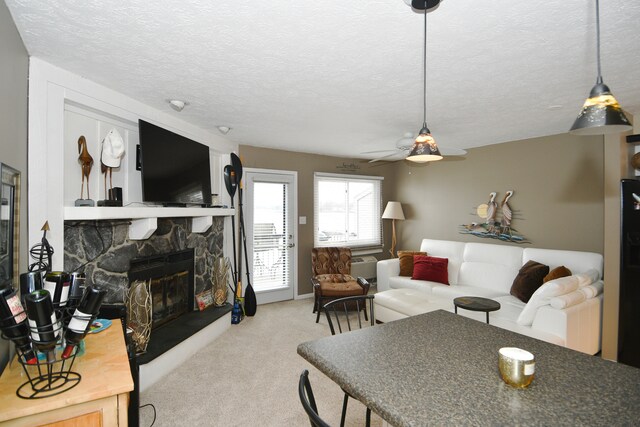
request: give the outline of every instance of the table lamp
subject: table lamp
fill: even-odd
[[[393,259],[396,257],[395,251],[396,241],[396,235],[395,220],[404,220],[405,218],[402,207],[400,202],[393,201],[389,201],[387,204],[382,216],[382,219],[392,219],[392,239],[390,251],[389,251]]]

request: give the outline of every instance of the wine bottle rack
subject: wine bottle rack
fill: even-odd
[[[32,343],[33,350],[37,355],[35,363],[28,363],[23,352],[17,348],[18,361],[21,365],[28,380],[19,386],[16,392],[17,396],[24,399],[39,399],[58,395],[75,387],[81,380],[81,375],[72,370],[75,361],[80,352],[81,346],[77,345],[66,359],[61,358],[64,347],[64,336],[70,320],[75,317],[79,320],[93,322],[96,316],[81,316],[73,315],[76,306],[66,306],[55,310],[57,322],[38,327],[34,326],[29,327],[31,334],[29,338]],[[54,348],[46,353],[38,351],[38,346],[49,344],[38,341],[32,337],[40,332],[52,331],[57,337]],[[25,321],[9,328],[19,328]],[[2,338],[9,339],[3,332]],[[14,317],[19,317],[20,313]]]

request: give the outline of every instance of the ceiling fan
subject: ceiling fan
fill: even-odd
[[[397,161],[406,158],[415,143],[416,135],[410,132],[406,132],[403,137],[396,141],[396,149],[379,150],[360,153],[364,155],[369,154],[376,154],[375,158],[369,161],[369,163],[380,161]],[[439,148],[441,153],[446,156],[464,156],[468,151],[457,148],[449,148],[440,146]]]

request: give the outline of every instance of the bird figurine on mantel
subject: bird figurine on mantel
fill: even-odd
[[[93,206],[95,205],[94,201],[90,199],[89,178],[93,163],[93,158],[88,152],[86,139],[84,136],[80,136],[77,143],[79,156],[78,159],[81,165],[81,176],[82,178],[80,199],[75,201],[75,206]],[[85,180],[86,178],[87,196],[86,200],[84,197],[84,190]]]

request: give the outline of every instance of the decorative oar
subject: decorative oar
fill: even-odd
[[[243,211],[243,198],[242,194],[243,190],[242,180],[242,174],[243,168],[240,158],[235,153],[231,153],[231,158],[234,169],[237,170],[239,199],[239,210],[240,234],[243,245],[246,270],[247,284],[245,293],[244,306],[245,314],[248,316],[254,316],[257,309],[257,302],[255,293],[250,280],[250,273],[246,240],[246,236]]]
[[[237,187],[236,175],[234,168],[230,165],[226,165],[224,168],[224,179],[226,188],[229,195],[231,199],[231,208],[234,208],[234,199]],[[235,224],[235,214],[231,216],[232,226],[232,234],[233,256],[234,262],[233,269],[232,273],[234,286],[238,279],[238,269],[236,253]],[[234,294],[236,294],[237,289],[233,288]]]

